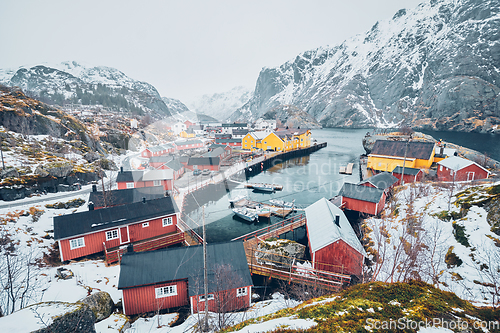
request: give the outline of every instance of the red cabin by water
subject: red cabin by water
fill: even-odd
[[[54,239],[58,242],[62,261],[78,258],[123,245],[146,240],[165,235],[184,234],[177,228],[178,216],[178,210],[173,199],[169,196],[157,199],[141,201],[129,204],[94,210],[92,205],[89,205],[89,211],[63,215],[54,217]],[[184,241],[180,238],[179,242]]]
[[[134,252],[124,254],[120,264],[120,274],[118,288],[123,294],[123,304],[124,314],[131,315],[190,305],[191,313],[204,311],[205,301],[203,261],[203,246],[192,246],[160,250],[151,252]],[[207,245],[207,265],[208,285],[207,296],[209,311],[218,312],[225,312],[239,310],[250,306],[252,282],[242,242],[227,242]]]
[[[480,179],[485,179],[489,177],[490,171],[489,171],[475,162],[471,161],[467,159],[456,156],[452,156],[445,159],[437,163],[438,165],[437,176],[439,181],[470,181]]]
[[[305,209],[306,217],[306,224],[310,253],[314,269],[323,270],[337,273],[361,276],[364,258],[366,255],[362,245],[356,235],[343,211],[326,199],[322,198]]]
[[[384,208],[386,197],[384,190],[378,188],[348,183],[344,183],[339,193],[342,205],[343,208],[368,214],[373,215],[378,215]]]

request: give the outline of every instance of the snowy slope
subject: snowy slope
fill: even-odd
[[[252,97],[251,89],[240,86],[234,88],[229,91],[210,95],[205,95],[195,98],[192,102],[188,103],[189,108],[195,112],[205,114],[224,122],[231,114],[243,105]]]
[[[258,79],[253,98],[230,117],[234,119],[260,116],[279,104],[293,104],[311,114],[325,126],[360,127],[390,127],[403,121],[425,127],[436,127],[441,129],[478,130],[477,126],[483,126],[487,129],[500,122],[499,108],[500,104],[500,5],[498,1],[458,0],[433,0],[425,2],[411,10],[400,9],[391,20],[376,22],[371,30],[332,47],[327,46],[304,52],[293,59],[276,68],[263,68]],[[480,119],[479,123],[469,120],[473,115]]]

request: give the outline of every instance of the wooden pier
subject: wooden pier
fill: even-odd
[[[305,225],[306,221],[305,215],[301,214],[280,222],[233,239],[233,241],[238,240],[243,240],[248,264],[251,274],[255,274],[275,278],[289,282],[302,283],[310,286],[317,287],[332,291],[339,291],[342,287],[350,282],[350,275],[343,274],[343,267],[332,267],[332,270],[340,271],[340,273],[320,270],[309,268],[299,264],[295,259],[273,253],[271,254],[276,257],[283,257],[284,260],[277,260],[275,263],[268,259],[259,261],[255,255],[258,253],[268,254],[264,251],[258,250],[258,246],[259,242],[272,237],[278,238],[282,235]],[[283,262],[290,262],[290,265],[283,265]]]
[[[345,174],[352,175],[354,163],[348,163],[347,166],[341,166],[339,169],[339,173],[341,174]]]

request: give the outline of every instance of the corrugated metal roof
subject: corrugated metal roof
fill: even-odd
[[[144,171],[120,171],[117,176],[116,181],[117,182],[129,182],[138,181],[142,178],[143,172]]]
[[[339,193],[339,196],[370,202],[377,203],[379,202],[384,192],[382,189],[365,186],[349,183],[344,183]]]
[[[375,143],[370,155],[380,155],[391,156],[404,157],[407,143],[406,141],[397,141],[381,140],[377,140]],[[407,155],[406,153],[407,158],[414,158],[427,160],[431,158],[435,143],[431,142],[418,142],[410,141],[408,144]]]
[[[183,166],[178,159],[174,159],[164,164],[167,166],[167,167],[175,171],[177,171],[183,168]]]
[[[394,176],[388,172],[383,172],[368,178],[358,183],[358,185],[361,185],[365,183],[370,183],[374,185],[376,187],[384,190],[389,188],[395,184],[398,180],[399,179]]]
[[[171,197],[164,197],[152,200],[148,200],[144,203],[140,202],[106,208],[95,210],[57,216],[53,217],[54,225],[54,239],[57,240],[89,233],[100,230],[107,229],[158,217],[176,213],[178,209],[174,201]]]
[[[306,217],[306,223],[311,251],[315,252],[328,245],[331,244],[340,239],[344,241],[356,250],[364,255],[366,255],[364,250],[350,223],[342,210],[324,198],[322,198],[305,209]],[[336,214],[340,216],[339,226],[336,226],[335,219]]]
[[[202,141],[198,140],[187,140],[185,141],[180,141],[174,142],[175,145],[180,146],[188,145],[193,144],[198,144],[203,143]]]
[[[188,165],[219,165],[220,161],[220,158],[218,157],[190,157],[188,161]]]
[[[249,133],[253,138],[257,140],[261,140],[268,136],[268,135],[273,132],[265,131],[256,131],[252,132],[249,132]]]
[[[410,175],[414,176],[418,174],[421,170],[422,169],[405,167],[404,172],[405,175]],[[393,173],[400,174],[403,172],[403,168],[401,166],[397,166],[392,172]]]
[[[208,152],[201,155],[201,157],[217,157],[224,154],[225,153],[225,149],[221,147],[218,147]]]
[[[456,156],[451,156],[439,162],[438,163],[438,164],[455,171],[462,169],[469,166],[476,163],[474,163],[474,162],[464,158]]]
[[[156,169],[154,170],[149,170],[145,172],[142,178],[142,181],[167,180],[170,180],[174,178],[173,175],[173,170],[167,169]]]
[[[106,203],[111,206],[118,205],[127,204],[142,201],[143,197],[147,200],[151,200],[163,197],[165,196],[165,191],[163,186],[154,186],[152,187],[147,187],[126,189],[107,191],[106,194]],[[89,202],[93,202],[97,206],[103,207],[104,203],[104,199],[103,192],[99,191],[91,192],[89,196]]]
[[[174,158],[172,156],[168,155],[163,155],[159,156],[154,156],[150,157],[149,162],[152,163],[165,163],[170,161]]]
[[[189,296],[203,294],[203,247],[199,246],[182,247],[146,252],[127,253],[122,258],[120,266],[120,273],[118,285],[118,289],[130,288],[136,286],[156,284],[175,280],[188,279]],[[207,244],[208,292],[214,292],[221,289],[220,282],[228,288],[238,288],[253,285],[248,266],[242,240],[236,242]],[[227,275],[218,279],[216,272],[221,270],[221,267],[226,267],[225,272],[230,271]],[[221,278],[228,281],[220,281]]]

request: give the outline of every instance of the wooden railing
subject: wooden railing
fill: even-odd
[[[252,238],[259,237],[264,235],[269,234],[281,228],[294,224],[303,225],[305,222],[305,214],[300,214],[287,219],[268,226],[255,231],[251,232],[239,237],[232,239],[232,241],[241,240],[246,241]]]
[[[132,243],[134,252],[139,252],[150,251],[162,248],[167,247],[174,244],[180,243],[184,241],[184,231],[178,227],[176,233],[158,237],[134,243]],[[105,243],[103,242],[105,257],[106,264],[111,264],[120,261],[122,256],[127,250],[126,248],[127,244],[122,247],[116,249],[108,250]]]
[[[186,232],[190,234],[192,238],[196,240],[199,244],[203,244],[203,238],[198,234],[182,220],[183,219],[178,218],[177,225],[183,232]]]

